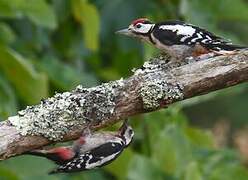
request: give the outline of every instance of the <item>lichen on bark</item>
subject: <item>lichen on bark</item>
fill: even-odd
[[[176,67],[182,65],[173,62],[169,64],[168,63],[165,59],[162,59],[163,55],[161,57],[152,61],[145,62],[142,68],[138,69],[133,73],[138,76],[142,76],[143,74],[143,80],[141,84],[140,85],[139,93],[142,99],[143,104],[143,108],[146,110],[153,110],[158,108],[161,106],[161,102],[165,102],[167,103],[178,100],[183,99],[183,85],[180,84],[176,82],[170,81],[174,78],[169,74],[162,73],[167,69],[164,68],[166,68],[170,69],[172,66]]]
[[[117,81],[103,84],[102,85],[87,89],[80,86],[76,87],[72,92],[58,93],[53,97],[45,100],[42,100],[40,104],[32,106],[28,106],[25,110],[19,111],[17,116],[13,116],[8,118],[9,122],[19,130],[21,135],[25,136],[28,135],[32,135],[43,136],[52,141],[57,141],[64,138],[63,137],[66,133],[74,127],[76,127],[82,124],[88,124],[86,123],[96,124],[100,123],[109,117],[114,113],[115,107],[115,102],[116,94],[115,92],[118,87],[122,86],[123,81],[122,79]]]

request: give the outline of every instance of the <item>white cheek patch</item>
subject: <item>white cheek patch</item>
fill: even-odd
[[[173,31],[171,32],[176,32],[177,35],[192,36],[193,36],[196,30],[193,27],[185,25],[163,25],[159,27],[159,29],[168,30]]]
[[[131,25],[129,28],[133,30],[135,32],[144,34],[149,32],[152,27],[153,29],[154,24],[141,24],[141,27],[139,28],[134,27],[136,26]]]

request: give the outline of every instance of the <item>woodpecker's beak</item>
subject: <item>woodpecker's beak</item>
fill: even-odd
[[[122,134],[124,133],[128,126],[128,119],[125,119],[122,125],[119,129],[119,133]]]
[[[129,36],[133,34],[132,33],[128,28],[124,29],[121,30],[117,31],[116,30],[116,34],[120,34]]]

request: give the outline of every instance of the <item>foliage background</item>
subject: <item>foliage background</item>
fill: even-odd
[[[92,0],[0,0],[0,119],[3,120],[29,105],[36,104],[43,98],[51,96],[56,92],[61,92],[73,89],[78,84],[88,87],[123,77],[127,77],[132,74],[131,69],[139,67],[146,59],[159,52],[145,43],[145,45],[135,40],[115,35],[115,31],[128,25],[130,21],[139,17],[148,17],[155,21],[171,19],[180,19],[206,28],[239,44],[248,44],[248,0],[144,0],[114,0],[110,1]],[[44,179],[101,179],[128,179],[132,180],[169,179],[201,180],[205,179],[216,180],[248,179],[248,170],[246,166],[248,157],[247,112],[248,88],[247,83],[175,104],[166,110],[133,117],[131,122],[136,132],[134,143],[115,162],[102,169],[87,172],[49,176],[46,174],[54,165],[45,159],[28,156],[22,156],[13,158],[0,163],[0,179],[13,180]]]

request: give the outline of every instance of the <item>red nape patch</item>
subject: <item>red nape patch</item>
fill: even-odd
[[[72,150],[72,149],[64,147],[59,147],[54,149],[53,148],[52,153],[58,154],[57,155],[64,160],[67,160],[73,158],[75,154],[74,153]]]
[[[132,22],[131,24],[135,25],[139,23],[143,23],[147,21],[150,21],[146,18],[140,18],[138,19],[137,19],[133,21]]]

